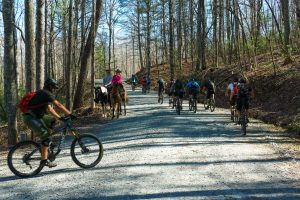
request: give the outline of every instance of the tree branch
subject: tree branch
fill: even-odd
[[[14,27],[18,29],[20,31],[21,35],[22,38],[24,43],[25,43],[25,39],[22,29],[17,25],[13,22]]]

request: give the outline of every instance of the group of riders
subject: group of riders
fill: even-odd
[[[23,114],[23,121],[33,132],[37,136],[41,139],[42,143],[41,154],[42,154],[41,163],[42,165],[55,168],[56,164],[48,160],[48,150],[50,143],[51,130],[54,126],[56,120],[62,120],[62,117],[52,108],[55,106],[62,113],[73,119],[77,118],[73,113],[55,99],[54,92],[57,88],[57,82],[53,79],[50,78],[45,81],[43,89],[29,93],[23,97],[19,104],[19,108]],[[195,79],[191,79],[185,84],[182,80],[178,79],[174,80],[172,79],[166,84],[164,80],[161,78],[157,81],[158,85],[158,94],[162,94],[165,90],[171,98],[179,97],[182,109],[182,101],[185,93],[187,92],[192,98],[197,99],[200,92],[204,92],[206,95],[206,99],[214,98],[215,90],[215,85],[212,78],[208,78],[199,84]],[[234,78],[229,84],[225,94],[229,99],[231,107],[232,106],[236,105],[236,108],[239,112],[243,106],[246,111],[246,115],[248,120],[249,99],[254,96],[253,90],[244,78]],[[122,79],[121,70],[117,69],[112,77],[109,69],[103,80],[103,85],[108,88],[110,88],[111,93],[116,92],[126,92]],[[149,89],[151,82],[149,76],[143,76],[140,81],[145,88]],[[135,85],[138,84],[138,77],[133,74],[130,82]]]
[[[160,77],[157,82],[158,88],[158,96],[165,92],[169,95],[170,103],[175,101],[178,96],[179,98],[182,110],[182,105],[184,94],[188,94],[191,99],[197,99],[201,93],[205,95],[205,100],[209,99],[214,98],[216,87],[214,81],[212,77],[207,78],[200,82],[196,81],[194,78],[190,79],[186,84],[180,79],[172,79],[167,83]],[[254,98],[254,93],[249,83],[247,83],[246,79],[242,77],[240,78],[234,77],[230,80],[226,89],[225,96],[229,98],[229,101],[231,112],[236,108],[238,118],[239,118],[241,109],[244,106],[246,113],[246,117],[248,123],[249,121],[249,111],[248,113],[249,106],[249,102],[250,98]],[[150,80],[148,76],[143,76],[140,82],[143,87],[150,87]],[[133,74],[131,79],[131,83],[138,84],[138,78]],[[205,108],[208,109],[208,107]]]

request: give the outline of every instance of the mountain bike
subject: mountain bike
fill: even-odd
[[[164,100],[163,91],[165,90],[161,90],[160,92],[159,90],[158,99],[158,103],[164,104],[163,103],[163,98]]]
[[[205,99],[204,102],[204,108],[206,109],[210,109],[210,110],[212,113],[215,109],[215,102],[214,95],[213,93],[209,99]]]
[[[232,121],[237,123],[238,121],[238,114],[237,113],[236,102],[235,105],[231,105],[231,119]]]
[[[137,82],[133,82],[131,83],[132,91],[135,91],[136,83]]]
[[[74,137],[70,149],[72,160],[79,166],[83,168],[90,168],[94,167],[101,161],[103,154],[103,147],[101,142],[95,135],[91,134],[79,134],[76,129],[72,127],[71,120],[69,117],[65,117],[61,126],[53,130],[52,135],[60,134],[57,140],[51,140],[48,151],[48,158],[51,162],[54,161],[63,148],[65,139],[68,134]],[[42,170],[44,166],[41,162],[41,150],[42,144],[34,141],[28,140],[30,141],[21,141],[11,148],[8,154],[7,159],[8,164],[9,168],[15,175],[23,178],[35,176]]]
[[[247,119],[245,106],[243,104],[240,112],[240,118],[239,120],[243,134],[246,135]]]
[[[177,96],[176,99],[176,112],[179,116],[180,115],[181,107],[181,102],[179,96]]]
[[[194,112],[195,114],[197,110],[197,95],[195,94],[191,95],[190,94],[189,101],[189,110]]]

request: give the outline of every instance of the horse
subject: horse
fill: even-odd
[[[116,112],[117,110],[116,115],[118,119],[120,114],[121,116],[122,112],[122,103],[124,107],[124,115],[126,115],[126,105],[128,102],[127,91],[126,93],[125,87],[124,89],[122,85],[114,85],[112,88],[111,94],[112,112],[112,118],[116,117],[115,116],[115,110]],[[119,88],[122,87],[122,89]]]
[[[107,88],[104,86],[97,86],[99,87],[94,87],[95,91],[95,97],[94,101],[97,103],[101,103],[102,109],[102,113],[103,111],[102,115],[103,117],[107,117],[107,113],[106,110],[108,103],[110,106],[110,110],[111,108],[111,103],[110,96],[108,88]]]

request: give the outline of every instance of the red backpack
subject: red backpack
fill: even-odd
[[[20,101],[18,105],[18,107],[22,113],[24,113],[28,112],[29,108],[29,106],[28,105],[31,100],[37,95],[37,91],[32,91],[34,92],[28,92]],[[43,104],[33,105],[35,106],[30,106],[30,108],[37,108],[42,106],[46,104],[47,103],[41,103]]]
[[[233,91],[234,95],[237,95],[238,93],[238,85],[236,84],[234,84]]]

